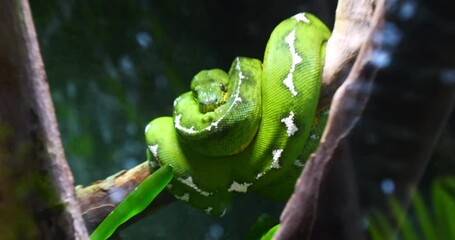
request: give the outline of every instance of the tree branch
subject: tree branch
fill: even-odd
[[[336,91],[346,78],[350,71],[359,51],[361,46],[365,43],[370,29],[371,21],[374,9],[374,0],[340,0],[337,7],[334,28],[331,36],[327,44],[325,64],[323,71],[323,84],[321,92],[321,96],[319,102],[319,108],[322,109],[329,106]]]

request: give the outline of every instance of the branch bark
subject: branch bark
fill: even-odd
[[[366,41],[369,32],[374,9],[375,0],[340,0],[337,7],[334,28],[331,36],[327,44],[325,64],[323,71],[323,75],[321,95],[319,102],[319,108],[323,109],[329,106],[336,91],[346,78],[349,73],[361,47]]]
[[[80,214],[73,187],[73,178],[65,159],[58,131],[54,110],[49,91],[28,2],[24,0],[2,0],[0,4],[0,143],[0,215],[0,231],[5,239],[86,239],[88,235]]]

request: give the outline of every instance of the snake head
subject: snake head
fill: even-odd
[[[193,94],[193,98],[198,102],[199,106],[199,112],[204,113],[211,112],[215,110],[220,106],[225,103],[228,95],[229,75],[222,70],[218,69],[213,69],[211,70],[204,70],[198,73],[193,79],[191,85],[191,89]]]

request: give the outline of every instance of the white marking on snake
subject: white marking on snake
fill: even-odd
[[[149,161],[149,163],[152,168],[156,168],[160,166],[161,165],[160,160],[158,156],[158,149],[159,145],[157,144],[153,145],[148,145],[149,149],[151,152],[154,158]]]
[[[285,37],[285,42],[289,45],[289,49],[291,53],[292,57],[292,62],[290,71],[286,77],[283,81],[283,82],[286,86],[291,92],[293,97],[297,95],[293,81],[293,74],[295,70],[296,65],[303,61],[301,57],[300,57],[296,51],[294,44],[295,40],[295,29],[293,29],[290,34]]]
[[[257,173],[256,180],[257,180],[266,174],[266,171],[262,172],[258,174]]]
[[[187,128],[183,126],[182,126],[180,122],[181,122],[182,114],[180,114],[175,117],[175,128],[180,130],[189,134],[193,134],[197,132],[194,130],[194,126],[190,127],[192,128]]]
[[[147,146],[149,147],[149,149],[155,158],[158,158],[158,146],[159,148],[158,144],[154,144],[156,145],[151,145]]]
[[[281,119],[281,122],[285,124],[286,125],[288,137],[290,137],[295,134],[294,133],[298,131],[298,129],[296,125],[294,123],[294,113],[295,112],[291,111],[289,116],[285,118]]]
[[[178,179],[179,181],[188,186],[192,188],[202,195],[207,197],[208,196],[213,194],[209,192],[207,192],[199,188],[193,181],[192,177],[191,176],[185,179],[179,178]]]
[[[237,61],[235,69],[239,71],[241,70],[241,68],[239,63],[239,59],[237,56],[236,61]]]
[[[188,202],[190,198],[190,197],[189,193],[185,193],[181,196],[179,196],[175,195],[176,198],[180,200]]]
[[[207,213],[205,214],[209,214],[210,216],[210,214],[213,209],[212,207],[208,207],[205,209],[203,210]]]
[[[245,78],[245,76],[244,76],[242,71],[241,70],[239,66],[239,79],[241,80]],[[236,65],[241,66],[239,64]]]
[[[212,127],[218,128],[217,127],[220,121],[222,121],[231,111],[236,104],[242,102],[242,100],[240,96],[240,87],[242,83],[242,79],[244,79],[245,78],[242,73],[241,69],[240,62],[239,58],[236,58],[236,62],[237,61],[235,69],[239,71],[239,80],[237,88],[235,91],[234,100],[233,104],[231,104],[224,114],[216,121],[211,123],[208,127],[204,128],[206,129],[204,130],[211,131]]]
[[[296,14],[294,17],[297,21],[306,23],[310,23],[310,21],[307,17],[306,19],[305,13],[298,13],[300,14]]]
[[[150,128],[150,124],[147,124],[146,128],[145,129],[145,133],[147,133],[149,128]]]
[[[228,192],[234,192],[232,191],[241,192],[247,192],[248,187],[253,184],[251,183],[237,183],[235,180],[231,185],[228,190]]]
[[[311,133],[310,139],[312,140],[316,140],[318,137],[319,136],[315,133],[313,133],[312,135]]]
[[[304,167],[304,162],[302,160],[298,159],[297,158],[294,162],[294,165],[298,167]]]
[[[279,169],[281,167],[279,162],[279,158],[280,158],[283,151],[283,149],[275,149],[277,150],[273,150],[272,155],[273,153],[273,159],[271,168]]]
[[[173,103],[173,104],[174,109],[177,104],[179,100],[180,102],[180,95],[179,97],[175,99]]]

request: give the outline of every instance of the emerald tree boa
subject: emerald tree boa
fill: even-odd
[[[152,168],[156,170],[163,166],[167,165],[172,166],[174,177],[167,188],[177,198],[212,215],[223,215],[234,194],[252,191],[270,198],[284,200],[288,198],[293,190],[295,182],[306,160],[317,146],[327,118],[327,111],[317,111],[320,92],[322,68],[324,62],[326,42],[330,36],[330,30],[318,19],[309,13],[300,13],[280,23],[273,31],[266,47],[263,61],[244,57],[236,57],[228,73],[219,69],[205,70],[200,72],[193,78],[190,91],[181,95],[175,100],[173,117],[162,117],[155,119],[148,124],[145,131],[148,148],[148,159]]]

